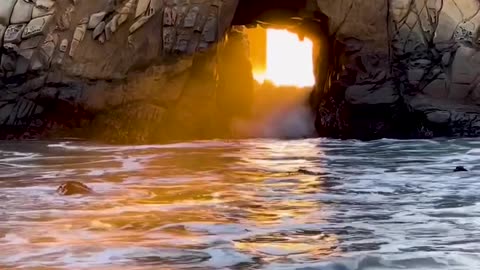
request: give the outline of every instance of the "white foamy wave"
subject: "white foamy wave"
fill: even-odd
[[[87,151],[102,152],[123,152],[143,150],[168,149],[195,149],[216,148],[227,147],[237,145],[235,142],[209,141],[194,141],[196,142],[184,143],[180,143],[157,145],[150,145],[128,146],[91,146],[85,145],[73,144],[69,142],[64,142],[52,144],[49,144],[48,147],[53,148],[59,148],[69,150]]]

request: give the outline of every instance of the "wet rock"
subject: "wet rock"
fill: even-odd
[[[468,171],[465,167],[461,166],[458,166],[452,171],[457,172],[464,172]]]
[[[56,191],[58,194],[66,196],[73,195],[85,195],[92,194],[93,190],[84,184],[76,181],[67,181],[59,186]]]
[[[10,19],[17,0],[2,0],[1,4],[0,5],[0,24],[4,25],[6,26],[10,24]]]

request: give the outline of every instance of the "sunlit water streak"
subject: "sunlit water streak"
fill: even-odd
[[[5,142],[0,144],[0,269],[327,269],[480,269],[480,140],[399,141],[389,140],[366,142],[313,139],[295,141],[261,140],[193,142],[167,145],[123,146],[94,145],[80,142]],[[92,196],[62,197],[55,194],[56,187],[64,180],[83,181],[98,193]],[[469,172],[453,173],[452,168],[460,165],[469,168]]]

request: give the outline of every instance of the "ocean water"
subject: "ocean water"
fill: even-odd
[[[253,139],[228,141],[200,141],[165,145],[119,146],[100,145],[77,141],[0,142],[0,269],[303,269],[353,270],[359,269],[480,269],[480,140],[415,140],[407,141],[385,140],[367,142],[320,139],[292,140]],[[55,193],[56,187],[66,180],[80,181],[91,187],[96,193],[88,196],[60,196]],[[465,166],[469,172],[452,173],[455,166]]]

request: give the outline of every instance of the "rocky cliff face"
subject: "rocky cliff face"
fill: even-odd
[[[246,47],[240,31],[232,25],[240,0],[102,0],[96,1],[74,0],[4,0],[0,6],[0,136],[65,135],[96,137],[118,142],[146,142],[170,139],[203,138],[228,135],[229,119],[249,113],[247,106],[253,88],[248,59],[237,52]],[[307,0],[294,2],[302,6],[294,13],[308,21],[312,14],[321,14],[320,19],[327,27],[309,28],[310,33],[320,37],[316,52],[318,80],[313,105],[317,115],[316,125],[320,135],[347,138],[458,136],[475,136],[480,134],[479,109],[477,104],[480,100],[478,25],[480,21],[480,2],[476,0]],[[291,2],[271,1],[273,9],[279,3],[290,9]],[[228,68],[231,62],[239,63],[234,70]]]
[[[329,92],[320,104],[316,127],[322,135],[368,139],[384,137],[401,137],[405,138],[441,136],[476,136],[480,135],[479,106],[479,49],[478,38],[480,14],[480,0],[398,0],[376,1],[332,1],[318,0],[322,10],[342,15],[345,20],[331,22],[331,28],[336,30],[335,42],[339,42],[336,53],[337,69]]]
[[[218,56],[226,45],[237,1],[209,1],[130,0],[122,1],[109,0],[93,1],[55,0],[5,0],[0,6],[0,43],[1,47],[0,78],[0,136],[24,135],[68,135],[100,138],[118,142],[138,142],[155,141],[172,138],[207,137],[226,127],[218,127],[211,120],[216,111],[215,97],[216,93]]]

